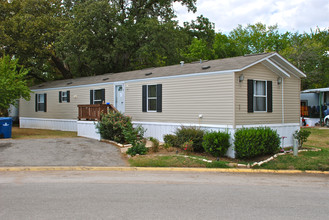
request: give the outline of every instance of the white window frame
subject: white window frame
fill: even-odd
[[[95,95],[96,91],[100,91],[103,89],[96,89],[94,90],[93,91],[93,104],[97,104],[94,102],[97,101],[99,102],[99,100],[101,105],[102,103],[102,99],[98,100],[95,99]]]
[[[157,112],[157,97],[158,99],[157,94],[157,85],[155,84],[151,84],[153,85],[147,85],[146,98],[147,96],[146,102],[147,112]],[[156,106],[155,110],[149,110],[149,101],[150,99],[155,100],[156,100]],[[148,89],[149,91],[149,86],[155,86],[155,97],[149,97]]]
[[[36,99],[37,103],[37,111],[39,112],[40,111],[44,112],[45,106],[45,94],[37,94],[37,101]],[[39,104],[43,104],[44,109],[42,110],[40,110]],[[43,102],[40,101],[40,97],[43,96]]]
[[[61,101],[64,102],[68,102],[68,100],[67,91],[62,91],[61,94]],[[65,94],[65,95],[64,96],[64,94]],[[64,101],[64,99],[65,99],[65,100]]]
[[[267,80],[254,80],[253,83],[254,83],[253,88],[254,86],[253,97],[253,106],[254,112],[267,112],[267,97],[268,99],[267,94]],[[265,110],[263,111],[257,111],[256,104],[256,100],[257,96],[259,98],[265,98]],[[257,95],[256,92],[257,87],[256,86],[256,82],[264,82],[265,86],[265,95]]]

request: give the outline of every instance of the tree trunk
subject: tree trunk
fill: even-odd
[[[69,79],[73,78],[72,74],[69,70],[69,69],[65,67],[62,61],[57,57],[53,55],[51,55],[51,58],[56,67],[60,72],[62,75],[64,79]]]

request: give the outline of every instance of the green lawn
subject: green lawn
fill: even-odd
[[[259,167],[253,167],[256,169],[286,169],[309,170],[316,170],[329,171],[329,129],[323,128],[306,128],[311,131],[311,135],[309,137],[307,142],[305,142],[304,147],[309,148],[318,148],[322,151],[313,152],[315,151],[300,152],[297,157],[290,154],[279,156],[275,159]],[[190,158],[187,158],[173,154],[163,155],[148,155],[133,157],[129,159],[130,166],[141,167],[197,167],[220,168],[227,168],[230,161],[232,162],[245,164],[253,162],[233,159],[231,160],[227,158],[221,158],[221,161],[215,161],[212,157],[213,163],[208,163],[203,161]],[[191,155],[194,157],[208,159],[210,158],[205,156]]]
[[[304,147],[318,148],[322,150],[315,152],[310,151],[306,152],[300,152],[297,157],[296,157],[291,154],[280,156],[273,160],[257,168],[274,169],[286,169],[309,170],[314,170],[329,171],[329,129],[322,128],[306,128],[311,131],[311,135],[309,137],[307,142],[305,142]]]
[[[200,160],[187,157],[173,155],[159,156],[151,156],[145,155],[147,156],[141,156],[130,158],[129,161],[130,165],[136,167],[197,167],[218,168],[228,168],[228,162],[220,161],[214,161],[211,163]]]

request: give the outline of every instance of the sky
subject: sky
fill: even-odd
[[[202,15],[208,18],[211,22],[215,23],[215,31],[227,34],[240,24],[245,27],[249,24],[253,24],[260,22],[268,26],[277,24],[280,32],[297,32],[301,33],[305,32],[310,33],[311,28],[313,31],[318,27],[322,30],[325,28],[329,28],[329,0],[197,0],[197,11],[195,14],[187,11],[186,7],[182,7],[179,3],[175,3],[174,6],[180,25],[185,21],[195,20],[197,16]]]

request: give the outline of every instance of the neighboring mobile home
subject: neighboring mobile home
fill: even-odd
[[[301,115],[306,121],[306,125],[309,126],[315,126],[316,124],[320,124],[320,118],[323,120],[321,121],[327,123],[322,119],[326,116],[325,111],[327,110],[329,103],[329,86],[328,88],[324,88],[310,89],[302,91],[300,95]]]
[[[278,131],[281,136],[286,136],[285,145],[290,147],[294,141],[292,135],[300,126],[300,92],[301,78],[306,75],[276,53],[261,54],[184,64],[140,70],[72,79],[55,81],[35,86],[31,88],[34,93],[30,101],[21,100],[20,107],[20,126],[27,128],[42,128],[64,130],[78,130],[78,135],[93,137],[94,122],[78,121],[78,104],[111,103],[119,110],[132,117],[134,123],[139,124],[147,128],[146,136],[152,136],[162,140],[164,134],[172,133],[180,125],[197,126],[209,130],[226,130],[233,136],[236,129],[243,127],[267,126]],[[234,153],[231,148],[227,154],[234,157]]]

